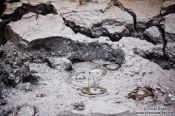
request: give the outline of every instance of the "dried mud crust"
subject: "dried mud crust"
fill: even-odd
[[[144,32],[149,28],[153,26],[157,28],[159,33],[160,33],[160,40],[158,40],[162,42],[157,44],[162,44],[162,48],[161,48],[163,53],[160,58],[163,59],[163,62],[168,65],[169,63],[174,64],[169,58],[168,54],[167,45],[168,43],[173,41],[174,43],[174,34],[171,34],[165,31],[168,29],[166,29],[165,25],[166,16],[175,13],[174,8],[175,10],[175,6],[174,4],[170,5],[167,7],[162,7],[160,10],[160,14],[156,14],[156,16],[152,17],[147,21],[137,21],[137,15],[131,10],[127,8],[121,3],[117,1],[111,1],[111,3],[105,9],[101,11],[102,10],[91,12],[95,14],[100,14],[104,13],[108,9],[110,9],[110,7],[115,6],[126,12],[132,16],[133,18],[133,24],[127,23],[128,22],[116,21],[111,19],[103,20],[102,21],[97,23],[92,23],[89,27],[87,21],[88,23],[89,19],[91,22],[91,18],[87,18],[86,15],[84,17],[83,15],[87,13],[88,15],[88,11],[78,12],[80,11],[74,11],[66,13],[61,14],[61,15],[66,26],[70,27],[75,33],[81,33],[89,37],[93,38],[102,36],[106,36],[110,38],[112,42],[113,41],[119,41],[122,37],[126,37],[130,36],[133,37],[137,37],[152,43],[155,44],[154,37],[148,38],[150,37],[146,36]],[[117,27],[124,26],[125,28],[124,30],[120,32],[110,33],[110,31],[103,25],[105,25],[117,28]],[[167,69],[172,69],[173,67],[171,66],[167,68],[164,65],[163,67],[161,61],[155,61],[158,59],[152,55],[154,57],[148,59],[160,65],[162,68]],[[82,19],[82,23],[81,23],[77,20]],[[82,18],[80,14],[78,13],[82,14]],[[93,19],[92,22],[94,21]]]
[[[6,25],[10,23],[12,21],[17,21],[21,19],[23,15],[27,14],[27,13],[31,12],[35,13],[37,17],[36,16],[36,20],[39,14],[43,15],[52,14],[50,13],[55,14],[57,14],[57,12],[55,8],[52,4],[39,4],[35,6],[31,6],[33,5],[23,3],[22,6],[19,7],[15,9],[13,13],[9,14],[2,14],[2,16],[0,12],[0,19],[2,19],[2,21],[0,21],[0,45],[4,45],[9,39],[10,38],[6,38],[5,35],[5,30],[6,32],[5,28],[7,27]],[[1,4],[2,6],[1,5],[0,7],[3,11],[3,7],[5,7],[3,2],[2,4],[0,2],[0,6]],[[4,0],[2,2],[4,1],[5,2]]]

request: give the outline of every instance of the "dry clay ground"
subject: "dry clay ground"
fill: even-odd
[[[161,2],[155,0],[156,5],[141,1],[137,3],[138,5],[134,6],[136,2],[122,1],[123,5],[134,11],[137,17],[138,26],[139,30],[133,29],[133,17],[127,12],[117,7],[112,7],[105,12],[101,11],[107,4],[105,0],[99,1],[94,1],[81,6],[76,2],[56,0],[51,2],[57,12],[56,14],[49,13],[45,15],[38,13],[38,16],[35,12],[29,12],[23,15],[21,19],[9,22],[6,28],[5,37],[14,42],[27,46],[27,51],[32,52],[33,56],[42,54],[45,59],[44,62],[40,62],[40,59],[35,59],[35,62],[25,62],[29,67],[30,71],[39,78],[37,83],[28,82],[20,83],[13,88],[8,87],[2,91],[6,103],[0,106],[1,115],[18,116],[104,116],[154,116],[175,116],[175,72],[174,68],[175,46],[174,40],[175,30],[174,24],[175,14],[173,13],[164,16],[165,35],[168,42],[166,50],[170,60],[161,60],[163,43],[162,38],[162,33],[157,26],[151,26],[147,28],[146,22],[160,13]],[[7,5],[7,9],[3,14],[9,14],[13,13],[14,9],[21,6],[22,2],[27,4],[27,1],[23,0],[20,2],[12,3]],[[35,5],[48,2],[47,0],[29,0],[30,5]],[[7,42],[2,48],[10,47],[11,42]],[[165,2],[164,6],[172,5],[172,2]]]

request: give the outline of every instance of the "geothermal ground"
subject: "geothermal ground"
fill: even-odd
[[[163,2],[160,0],[121,0],[107,9],[109,0],[84,0],[81,4],[75,0],[12,0],[4,3],[0,20],[0,112],[0,116],[175,116],[175,2],[170,0]]]

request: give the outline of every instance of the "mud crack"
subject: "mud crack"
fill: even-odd
[[[119,2],[114,2],[114,5],[118,7],[122,10],[127,12],[128,13],[132,16],[134,25],[134,29],[136,30],[137,29],[136,25],[137,27],[137,17],[135,13],[131,10],[123,6],[123,4]]]

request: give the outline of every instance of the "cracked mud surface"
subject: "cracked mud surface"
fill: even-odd
[[[1,16],[0,23],[0,112],[0,116],[86,116],[143,116],[143,112],[153,113],[165,110],[166,114],[159,114],[162,116],[167,116],[167,112],[170,116],[174,116],[175,112],[175,41],[175,30],[174,23],[175,16],[174,5],[174,1],[167,1],[163,3],[159,0],[148,2],[146,0],[134,2],[127,0],[120,0],[109,8],[104,10],[108,4],[108,0],[100,0],[84,1],[80,2],[72,0],[60,0],[56,1],[42,0],[23,0],[19,1],[12,0],[4,4],[0,3],[0,9],[6,8]]]

